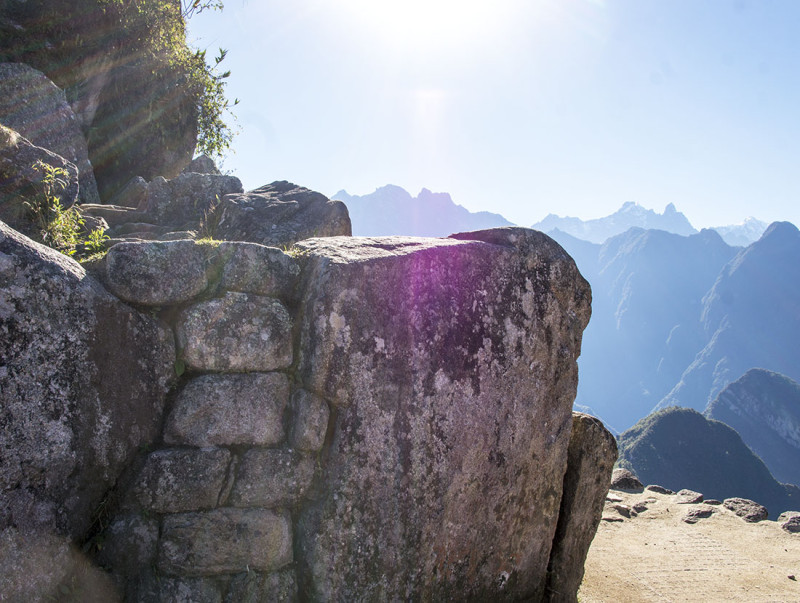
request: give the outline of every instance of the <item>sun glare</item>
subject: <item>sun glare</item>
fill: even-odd
[[[345,0],[342,4],[351,15],[385,42],[406,51],[428,52],[432,50],[466,46],[477,40],[484,40],[496,35],[514,18],[514,14],[521,5],[521,0],[496,0],[492,1],[468,0]]]

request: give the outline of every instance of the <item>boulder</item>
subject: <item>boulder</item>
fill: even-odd
[[[695,504],[703,502],[704,496],[703,494],[698,492],[687,489],[683,489],[678,491],[676,501],[677,504]]]
[[[723,506],[732,511],[747,522],[754,523],[767,519],[768,515],[767,509],[763,506],[751,500],[742,498],[735,497],[733,498],[728,498],[723,501]]]
[[[350,236],[352,231],[347,208],[341,201],[332,201],[321,194],[282,180],[245,193],[226,196],[215,212],[220,216],[213,236],[226,240],[248,241],[274,247],[287,247],[300,240],[316,237]]]
[[[219,211],[217,207],[226,195],[243,192],[243,188],[240,180],[233,176],[192,173],[184,173],[168,181],[160,176],[149,183],[145,200],[145,210],[158,224],[169,225],[184,229],[198,229],[214,212]]]
[[[702,506],[692,509],[690,509],[682,519],[685,523],[693,524],[697,523],[701,519],[710,517],[715,511],[713,507],[706,506]]]
[[[65,533],[79,539],[87,533],[95,509],[140,445],[151,443],[159,433],[166,393],[172,382],[175,353],[172,333],[154,318],[138,313],[109,294],[72,259],[31,241],[0,222],[0,403],[0,421],[4,426],[0,440],[0,528],[13,525],[23,531],[44,530]]]
[[[299,594],[310,600],[440,600],[541,599],[545,596],[547,570],[560,509],[570,438],[581,336],[589,318],[591,292],[571,258],[549,237],[531,230],[510,228],[468,233],[444,239],[334,237],[298,243],[309,285],[302,300],[298,373],[305,388],[328,401],[333,407],[325,467],[312,502],[300,510],[296,531]]]
[[[634,473],[627,469],[619,467],[613,470],[611,481],[611,489],[621,490],[640,491],[644,490],[642,483]]]
[[[56,192],[56,198],[63,208],[67,208],[78,202],[78,171],[75,165],[58,155],[46,149],[36,146],[13,130],[0,125],[0,219],[13,228],[31,238],[41,241],[40,227],[36,224],[25,204],[43,198],[42,171],[34,167],[39,161],[55,168],[61,168],[67,172],[67,176],[63,179],[66,185],[63,189]]]
[[[597,418],[573,411],[572,431],[569,443],[567,465],[558,522],[549,564],[547,594],[550,601],[574,601],[584,573],[584,563],[591,543],[601,519],[604,500],[608,492],[613,466],[617,458],[616,440]]]
[[[791,533],[795,533],[800,532],[800,512],[795,511],[783,512],[778,518],[777,521],[781,526],[781,528]]]
[[[92,166],[89,160],[87,144],[77,119],[67,101],[64,92],[42,73],[23,63],[0,63],[0,123],[17,131],[35,145],[49,150],[75,165],[78,169],[80,186],[79,195],[81,203],[98,203],[100,200]]]
[[[139,175],[129,180],[109,202],[112,205],[144,210],[146,206],[146,201],[148,185],[147,181]]]
[[[204,154],[195,158],[183,169],[182,173],[188,173],[211,174],[220,175],[221,173],[213,160],[209,156]]]

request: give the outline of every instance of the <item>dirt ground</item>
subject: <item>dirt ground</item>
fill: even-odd
[[[589,551],[579,598],[580,603],[611,602],[695,602],[699,601],[800,602],[800,533],[790,534],[773,521],[748,523],[723,507],[700,504],[676,504],[677,496],[646,492],[634,494],[611,490],[603,516],[623,521],[602,521]],[[691,509],[713,509],[712,515],[692,525],[682,520]],[[619,504],[631,507],[642,502],[648,508],[625,519],[613,506]]]

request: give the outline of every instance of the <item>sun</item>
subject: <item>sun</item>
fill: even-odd
[[[496,34],[512,19],[522,0],[495,0],[491,1],[461,0],[342,0],[342,6],[346,12],[363,26],[368,28],[385,43],[408,52],[418,51],[424,53],[434,50],[462,47]]]

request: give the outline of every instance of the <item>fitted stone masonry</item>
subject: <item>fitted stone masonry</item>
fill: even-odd
[[[582,332],[589,320],[591,292],[569,256],[547,236],[525,229],[509,228],[455,235],[449,239],[332,237],[302,241],[287,252],[253,243],[177,241],[126,242],[115,245],[93,271],[109,290],[174,337],[174,386],[161,413],[154,417],[162,432],[145,440],[100,506],[99,519],[82,535],[98,564],[109,570],[126,601],[179,601],[574,600],[584,557],[600,514],[578,512],[578,506],[601,509],[616,451],[602,424],[576,430],[572,413]]]

